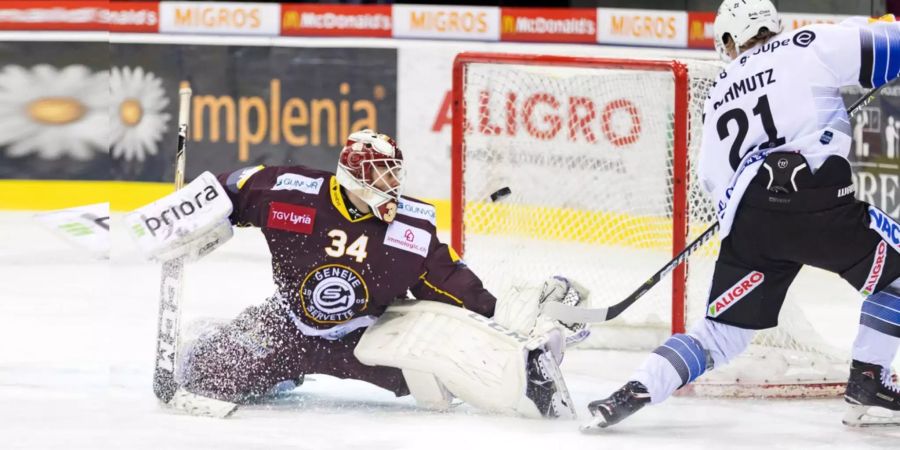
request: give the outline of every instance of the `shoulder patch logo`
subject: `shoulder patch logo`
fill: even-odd
[[[279,202],[271,202],[270,205],[266,227],[294,232],[304,234],[312,234],[316,212],[315,208]]]
[[[814,32],[810,30],[803,30],[793,35],[793,43],[799,47],[803,48],[807,47],[815,40],[816,36]]]
[[[295,190],[310,194],[317,194],[319,193],[324,182],[324,178],[312,178],[297,174],[288,173],[278,176],[272,190]]]
[[[426,230],[399,222],[395,221],[388,226],[383,244],[389,246],[420,255],[423,257],[427,256],[432,234]]]
[[[436,210],[434,206],[423,203],[412,201],[405,198],[401,198],[397,207],[397,213],[409,217],[428,221],[431,224],[436,226]]]

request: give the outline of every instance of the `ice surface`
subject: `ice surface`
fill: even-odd
[[[849,429],[839,424],[844,408],[841,400],[794,401],[716,400],[678,397],[647,409],[601,436],[580,435],[576,428],[586,416],[586,404],[618,387],[641,360],[642,354],[604,351],[570,352],[563,366],[581,421],[542,421],[487,415],[463,406],[445,414],[418,410],[410,398],[400,398],[366,383],[314,376],[291,394],[268,403],[241,408],[231,419],[219,420],[179,415],[159,407],[151,389],[159,275],[159,266],[141,262],[126,237],[115,235],[111,261],[91,261],[31,220],[31,213],[0,212],[0,449],[480,449],[713,448],[898,448],[900,429]],[[188,269],[185,297],[195,315],[228,317],[271,293],[269,260],[260,235],[252,230],[238,230],[236,238],[213,255]],[[857,317],[814,316],[825,329],[853,327]]]

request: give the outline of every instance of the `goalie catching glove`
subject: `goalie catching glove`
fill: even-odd
[[[142,253],[151,260],[162,261],[182,257],[189,261],[199,259],[214,250],[233,236],[233,230],[228,218],[232,211],[233,206],[224,189],[212,173],[204,172],[189,184],[169,195],[129,213],[125,218],[127,227]]]
[[[589,335],[590,331],[585,323],[562,323],[542,314],[543,307],[550,303],[557,302],[572,306],[577,306],[583,304],[589,296],[589,291],[578,283],[561,276],[554,276],[543,283],[539,293],[535,294],[534,289],[527,287],[514,287],[512,292],[504,296],[502,300],[497,302],[494,319],[498,323],[511,330],[521,334],[532,336],[539,336],[545,334],[553,329],[558,329],[565,338],[565,346],[569,347],[586,339]],[[562,349],[554,349],[554,355],[559,362],[562,358]]]

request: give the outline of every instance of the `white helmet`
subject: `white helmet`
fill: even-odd
[[[339,184],[369,205],[373,213],[377,218],[389,223],[393,221],[396,214],[404,174],[402,153],[394,140],[388,136],[367,129],[352,133],[348,138],[340,154],[336,175]],[[392,176],[394,185],[388,181]]]
[[[727,33],[734,42],[735,48],[738,52],[741,47],[758,34],[763,27],[776,34],[783,30],[781,19],[775,7],[770,0],[725,0],[719,7],[714,24],[714,40],[716,49],[721,58],[728,63],[733,59],[727,54],[724,38]]]

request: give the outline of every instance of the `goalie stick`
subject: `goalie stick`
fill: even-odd
[[[175,367],[178,342],[180,309],[179,304],[182,296],[184,275],[184,256],[163,262],[161,274],[157,336],[157,345],[153,384],[153,389],[157,398],[165,403],[169,403],[174,397],[178,387],[175,378]],[[188,133],[190,102],[192,91],[188,82],[184,81],[180,84],[179,95],[178,138],[176,153],[174,185],[176,191],[184,186],[185,152]]]
[[[608,307],[594,308],[582,308],[557,302],[546,304],[542,312],[547,316],[562,322],[573,323],[577,322],[598,323],[614,319],[633,304],[657,284],[672,271],[687,260],[689,256],[711,239],[714,234],[719,230],[719,222],[715,222],[684,249],[626,298],[618,303]],[[885,84],[874,89],[870,90],[851,105],[847,111],[852,116],[873,99],[875,94],[888,84]]]

